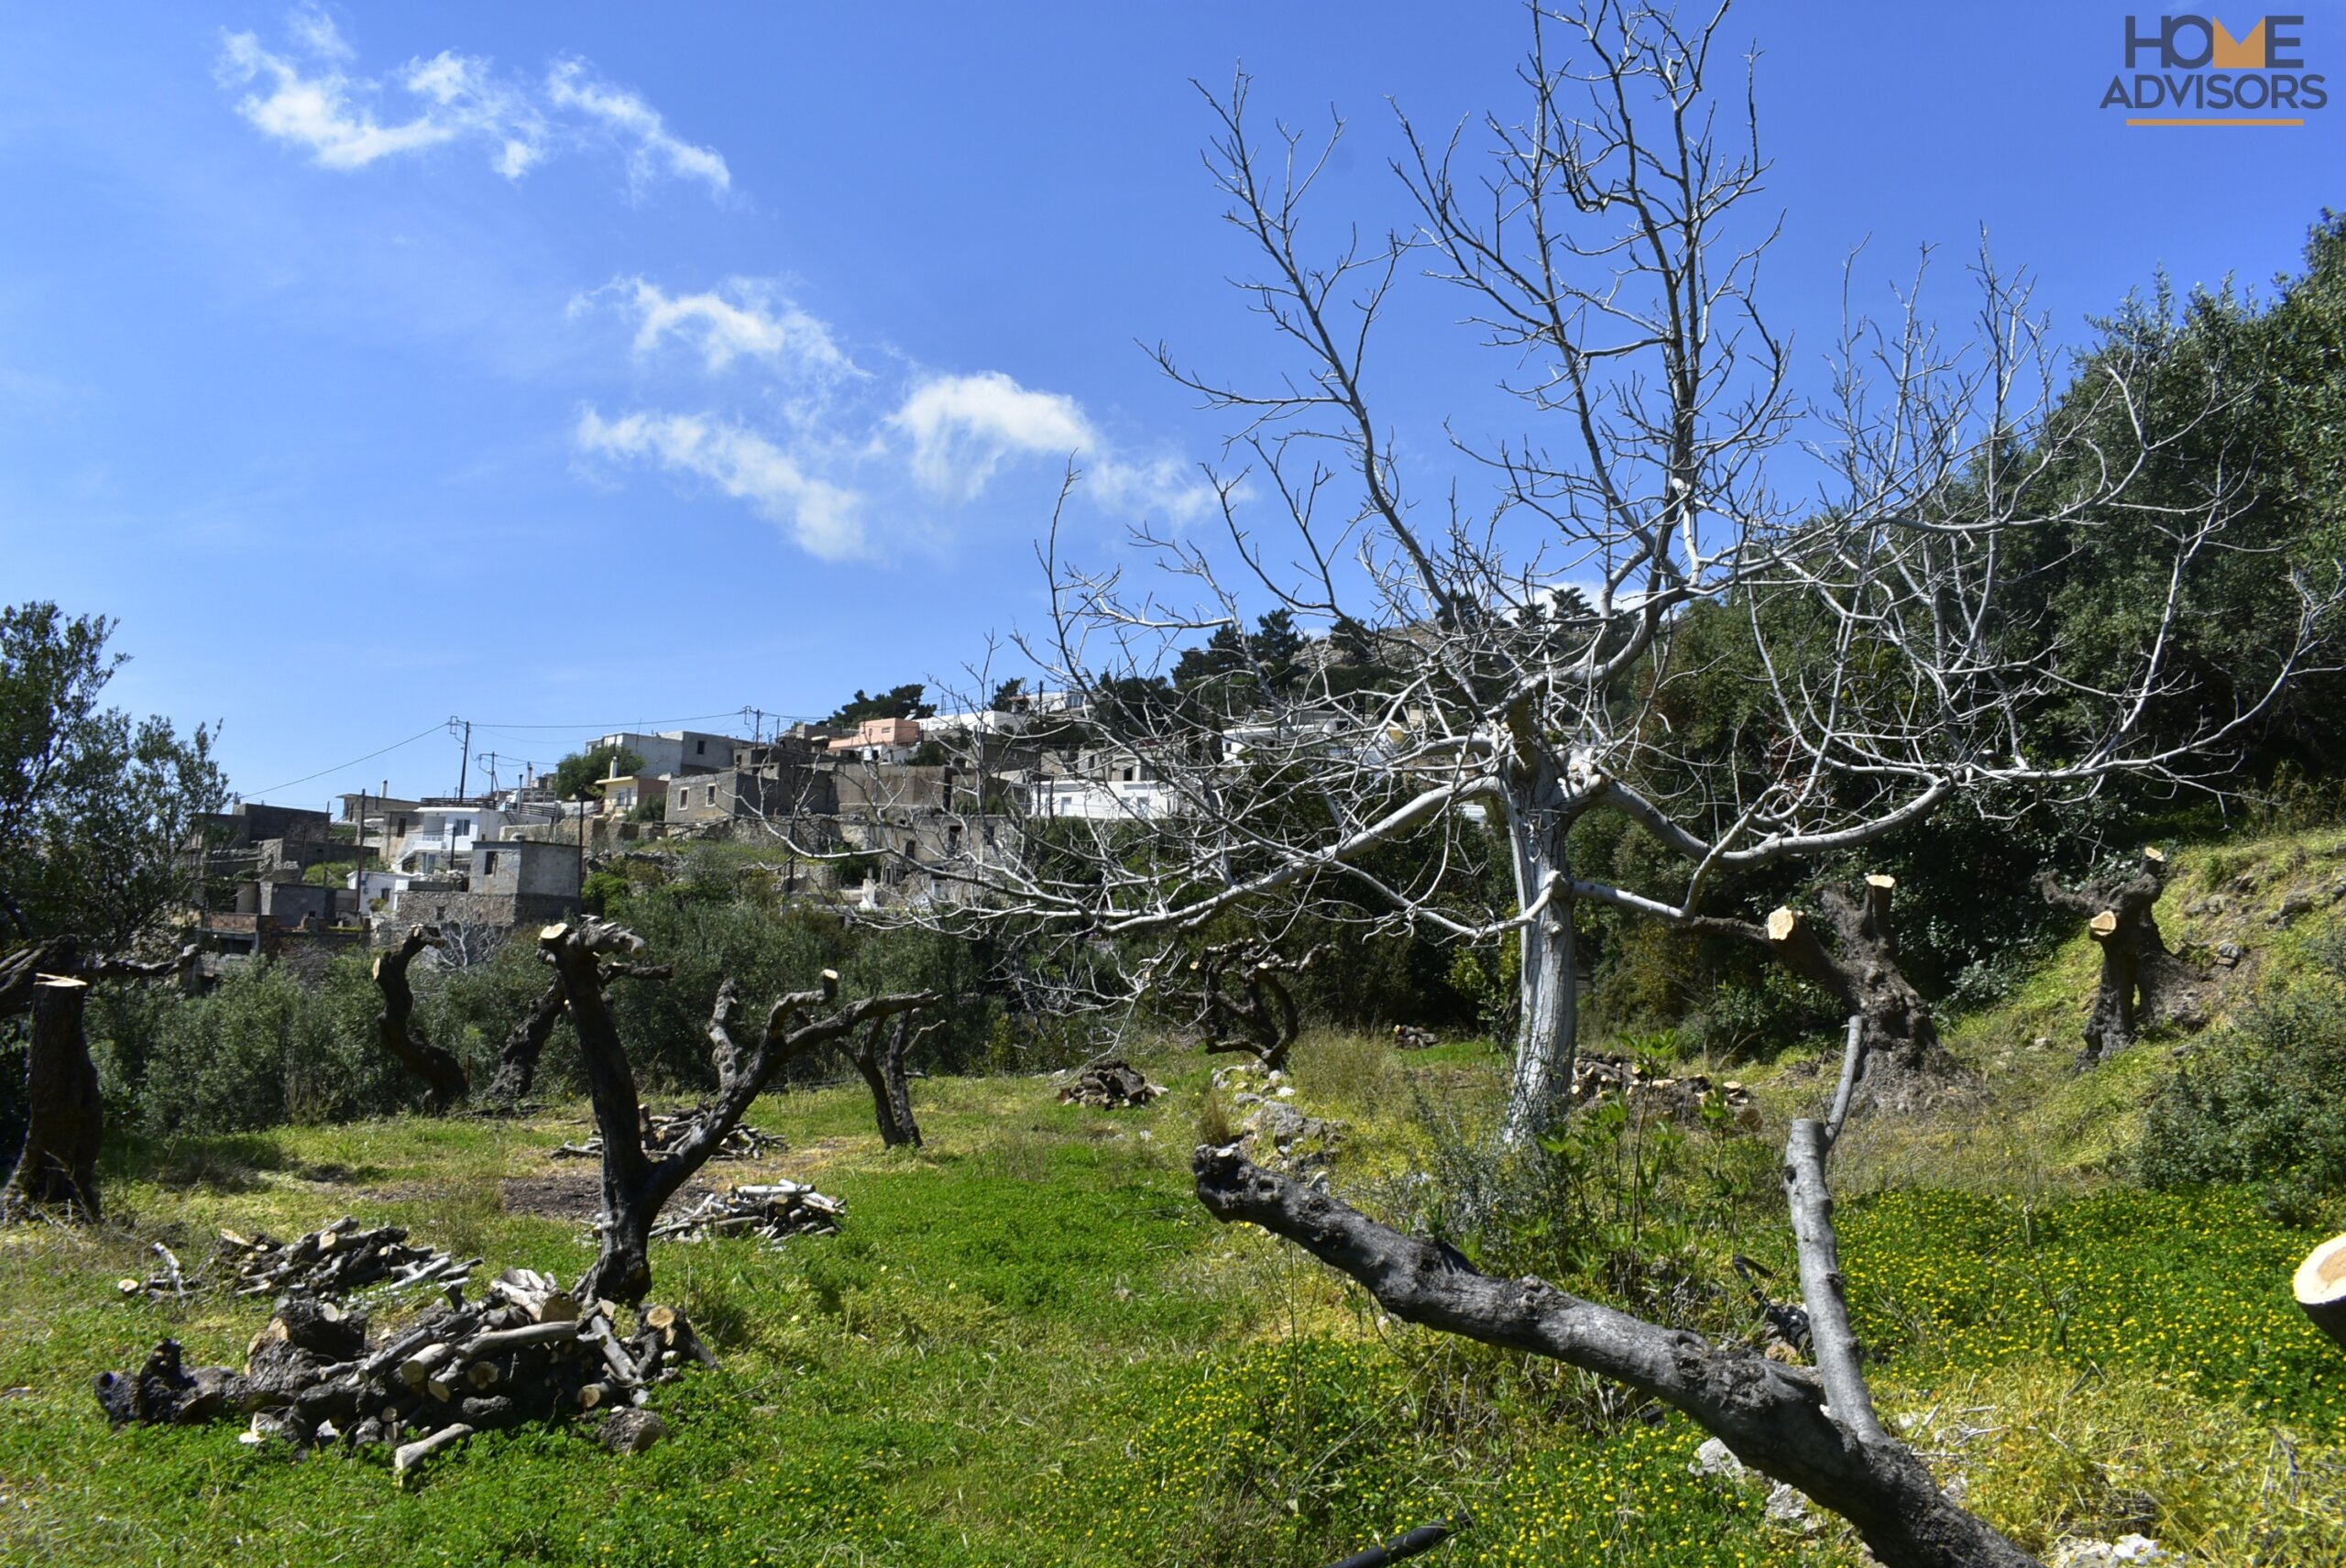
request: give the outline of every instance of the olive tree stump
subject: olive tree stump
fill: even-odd
[[[2164,1024],[2193,1022],[2200,1016],[2199,975],[2166,947],[2154,911],[2171,867],[2162,850],[2146,847],[2134,868],[2072,888],[2062,885],[2048,870],[2036,878],[2040,894],[2055,907],[2084,917],[2101,955],[2100,971],[2094,1004],[2082,1035],[2085,1044],[2076,1064],[2081,1070],[2131,1046],[2143,1028]]]
[[[101,1215],[96,1168],[103,1131],[103,1108],[97,1072],[89,1053],[82,1022],[88,982],[70,976],[42,974],[31,985],[31,1028],[27,1084],[28,1124],[25,1144],[5,1190],[0,1188],[0,1218],[11,1218],[28,1205],[60,1206],[77,1217],[95,1222]]]

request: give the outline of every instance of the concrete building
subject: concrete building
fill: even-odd
[[[1029,807],[1033,815],[1093,820],[1137,820],[1182,812],[1183,805],[1146,758],[1124,748],[1104,747],[1080,751],[1067,773],[1037,772],[1028,781]]]
[[[541,926],[575,916],[580,908],[582,857],[576,845],[542,839],[503,839],[478,843],[470,872],[466,877],[414,878],[389,896],[389,908],[376,928],[377,945],[389,945],[401,939],[408,929],[420,925],[457,925],[507,932]]]
[[[648,802],[664,803],[669,789],[670,775],[638,774],[612,777],[604,783],[602,795],[603,813],[607,815],[624,816],[631,814],[639,806]]]
[[[730,767],[735,746],[745,743],[722,734],[681,730],[657,733],[619,732],[598,738],[590,749],[619,745],[643,759],[639,773],[654,776],[698,773]]]
[[[788,763],[761,768],[727,768],[721,772],[677,776],[668,780],[665,819],[670,825],[696,827],[746,818],[771,818],[806,815],[827,815],[839,809],[830,769]]]
[[[922,737],[921,721],[906,718],[882,718],[862,721],[852,734],[836,737],[827,743],[827,751],[835,760],[857,760],[872,762],[909,762],[918,749]]]

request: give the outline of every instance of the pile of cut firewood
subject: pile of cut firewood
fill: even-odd
[[[1418,1026],[1397,1024],[1392,1030],[1397,1048],[1410,1050],[1430,1048],[1440,1043],[1433,1031]]]
[[[1676,1076],[1656,1073],[1625,1057],[1582,1053],[1574,1058],[1571,1096],[1573,1105],[1588,1105],[1611,1097],[1683,1121],[1698,1121],[1712,1106],[1722,1108],[1738,1127],[1754,1128],[1761,1122],[1758,1102],[1745,1086],[1734,1080],[1715,1080],[1704,1074]]]
[[[369,1343],[367,1315],[299,1291],[278,1299],[270,1322],[251,1341],[246,1368],[185,1367],[176,1341],[163,1340],[137,1373],[106,1373],[96,1379],[96,1398],[115,1424],[198,1424],[229,1415],[248,1417],[247,1443],[280,1439],[301,1448],[387,1444],[394,1449],[394,1474],[403,1476],[424,1458],[476,1432],[604,1410],[599,1439],[616,1451],[638,1451],[663,1433],[664,1426],[644,1407],[652,1387],[673,1378],[686,1362],[715,1363],[681,1312],[656,1305],[639,1311],[633,1333],[621,1336],[612,1302],[579,1300],[551,1277],[514,1268],[498,1277],[481,1305],[466,1305],[459,1289],[380,1342]]]
[[[706,1106],[671,1113],[641,1112],[641,1139],[645,1152],[655,1158],[665,1155],[699,1125],[710,1108]],[[787,1140],[743,1123],[731,1128],[709,1157],[713,1160],[744,1160],[769,1157],[788,1152]],[[551,1152],[551,1158],[600,1158],[603,1145],[601,1135],[594,1135],[582,1143],[565,1142]]]
[[[392,1225],[360,1231],[356,1219],[347,1216],[287,1243],[260,1233],[249,1237],[224,1230],[213,1259],[193,1276],[186,1273],[174,1255],[159,1242],[151,1245],[159,1266],[145,1279],[123,1277],[117,1287],[122,1296],[175,1299],[216,1282],[247,1298],[301,1291],[322,1298],[337,1298],[363,1288],[379,1288],[385,1294],[417,1287],[441,1288],[463,1283],[481,1259],[458,1260],[444,1250],[409,1244],[405,1229]]]
[[[1077,1103],[1094,1108],[1112,1109],[1146,1104],[1165,1091],[1149,1081],[1139,1070],[1122,1061],[1108,1061],[1087,1067],[1070,1083],[1061,1088],[1058,1098],[1063,1103]]]
[[[649,1234],[655,1239],[696,1241],[732,1235],[753,1236],[776,1245],[795,1235],[838,1233],[845,1204],[806,1185],[784,1180],[772,1183],[738,1185],[720,1194],[707,1194],[698,1205],[654,1226]]]

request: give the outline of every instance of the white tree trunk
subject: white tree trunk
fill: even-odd
[[[1571,821],[1551,805],[1521,803],[1511,797],[1507,805],[1519,909],[1538,908],[1539,914],[1519,930],[1518,1022],[1505,1128],[1507,1141],[1518,1144],[1537,1136],[1562,1113],[1567,1102],[1577,1033],[1577,960],[1571,899],[1561,892],[1570,880],[1565,842]],[[1542,794],[1556,794],[1551,784]]]

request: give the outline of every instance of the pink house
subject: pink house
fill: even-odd
[[[845,752],[877,747],[885,748],[918,746],[920,739],[920,726],[916,720],[905,718],[881,718],[863,721],[853,735],[835,738],[828,742],[828,751],[834,752]]]

